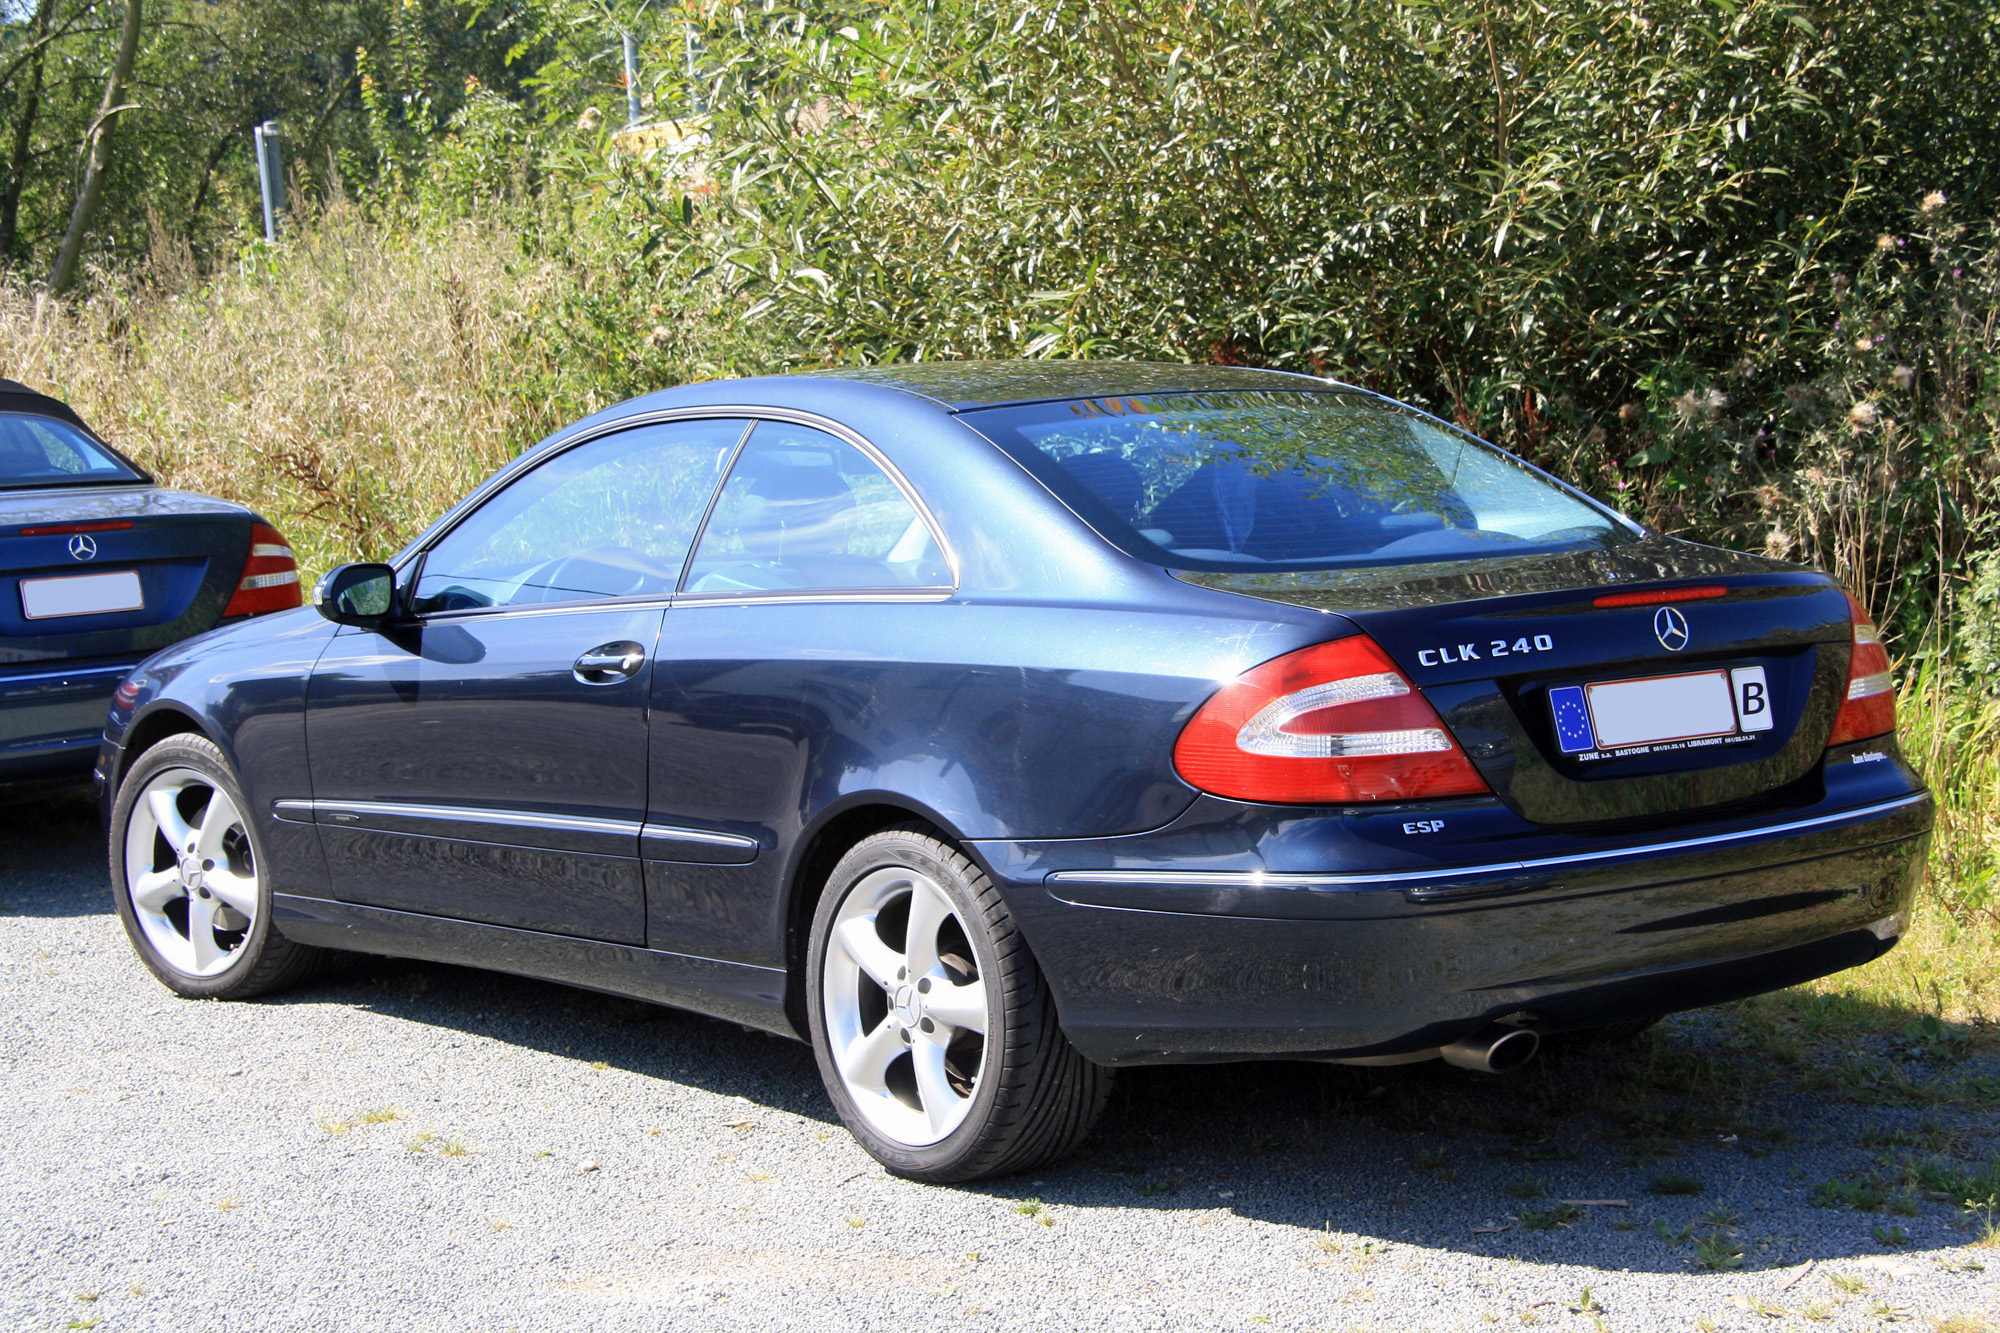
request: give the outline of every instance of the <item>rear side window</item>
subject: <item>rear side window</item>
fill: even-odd
[[[895,482],[859,449],[831,434],[805,426],[765,420],[756,426],[724,485],[692,561],[685,590],[700,595],[816,589],[867,590],[949,587],[952,577],[928,525]]]
[[[58,419],[18,413],[0,413],[0,489],[99,484],[125,484],[145,480],[141,474],[76,428]]]
[[[1360,394],[1330,392],[1228,392],[1079,400],[970,411],[961,416],[1040,478],[1115,544],[1138,556],[1173,567],[1220,572],[1265,568],[1307,569],[1444,560],[1628,540],[1632,532],[1609,514],[1499,450],[1420,415]]]

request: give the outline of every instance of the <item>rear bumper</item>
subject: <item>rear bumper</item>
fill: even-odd
[[[0,675],[0,789],[37,787],[65,783],[84,784],[89,780],[114,689],[137,664],[136,659],[109,663],[97,662],[71,667]]]
[[[1559,857],[1539,838],[1530,854],[1431,869],[1358,870],[1352,818],[1269,810],[1261,837],[1248,807],[1225,819],[1211,802],[1191,844],[1182,820],[1156,834],[1082,842],[976,845],[1006,894],[1056,994],[1066,1033],[1089,1059],[1110,1065],[1250,1059],[1383,1057],[1430,1049],[1503,1019],[1551,1033],[1714,1004],[1806,981],[1878,958],[1901,934],[1925,864],[1934,807],[1927,792],[1879,765],[1865,776],[1877,799],[1754,821],[1570,849]],[[1214,853],[1142,865],[1145,844]],[[1247,835],[1271,868],[1249,869],[1228,843]],[[1316,842],[1322,870],[1306,868]]]

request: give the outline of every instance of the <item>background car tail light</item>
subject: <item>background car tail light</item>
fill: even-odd
[[[1217,691],[1186,726],[1174,747],[1177,772],[1190,784],[1214,795],[1259,802],[1327,804],[1456,796],[1489,790],[1434,710],[1372,638],[1360,634],[1296,651],[1253,668]]]
[[[224,612],[224,617],[249,616],[302,606],[302,594],[295,556],[286,539],[269,524],[259,521],[252,526],[248,557],[236,589]]]
[[[1894,682],[1887,653],[1867,610],[1850,594],[1848,598],[1852,621],[1852,645],[1845,697],[1827,743],[1831,747],[1894,732],[1896,724]]]

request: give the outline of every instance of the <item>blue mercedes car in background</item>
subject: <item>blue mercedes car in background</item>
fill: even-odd
[[[285,539],[256,513],[235,504],[157,486],[146,473],[96,435],[68,405],[12,381],[0,380],[0,802],[88,783],[113,689],[143,656],[227,621],[302,604],[297,568]]]
[[[565,428],[492,477],[389,563],[338,567],[304,609],[226,628],[151,656],[119,690],[99,758],[116,903],[142,962],[180,995],[244,998],[304,979],[335,949],[477,965],[684,1007],[809,1041],[844,1123],[893,1172],[955,1181],[1032,1168],[1082,1140],[1121,1065],[1279,1058],[1391,1064],[1437,1058],[1491,1072],[1517,1065],[1550,1033],[1631,1033],[1663,1014],[1779,988],[1872,960],[1896,943],[1924,864],[1933,802],[1897,746],[1891,667],[1866,613],[1823,573],[1653,533],[1502,452],[1402,403],[1314,378],[1237,368],[1089,363],[918,365],[692,385],[642,397]]]

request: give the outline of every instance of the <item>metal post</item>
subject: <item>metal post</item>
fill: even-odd
[[[278,125],[275,121],[267,121],[255,127],[253,132],[263,210],[265,236],[267,241],[275,242],[278,237],[280,217],[285,207],[285,186]]]
[[[639,70],[636,40],[632,32],[628,31],[623,34],[623,45],[628,115],[628,129],[638,126],[643,118],[639,89]]]
[[[705,111],[701,99],[696,58],[696,38],[694,25],[688,22],[684,27],[684,43],[687,81],[689,92],[689,114],[698,118]]]

